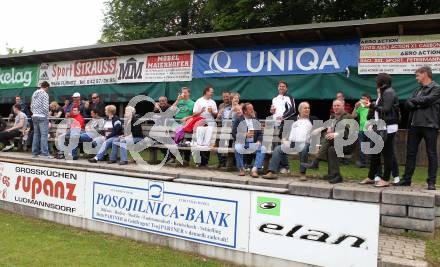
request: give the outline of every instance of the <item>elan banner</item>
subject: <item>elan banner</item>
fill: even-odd
[[[355,202],[324,199],[258,192],[251,192],[251,208],[249,246],[249,252],[279,258],[306,263],[319,266],[335,267],[356,266],[377,266],[379,227],[379,205]]]
[[[224,77],[239,76],[258,76],[279,75],[302,74],[329,73],[344,72],[351,66],[357,66],[359,51],[359,40],[351,40],[349,41],[325,42],[298,44],[291,44],[283,46],[266,46],[246,48],[229,48],[213,50],[196,50],[194,57],[194,78]]]
[[[40,84],[43,80],[49,82],[52,87],[67,86],[94,85],[107,84],[116,83],[116,57],[104,58],[81,60],[46,63],[41,64],[39,78]]]
[[[84,217],[84,195],[85,173],[70,170],[40,167],[0,162],[0,200],[3,200],[31,207],[43,209],[74,216]]]
[[[159,234],[222,247],[244,251],[248,251],[249,211],[250,192],[228,189],[185,184],[124,177],[96,173],[88,175],[86,199],[86,214],[87,218],[124,226]]]
[[[440,73],[440,34],[435,35],[407,36],[391,36],[385,37],[363,38],[360,42],[360,52],[358,74],[375,74],[383,72],[391,74],[413,74],[417,68],[427,65],[431,67],[433,73]]]
[[[38,65],[24,65],[26,66],[6,67],[0,67],[0,89],[7,89],[28,88],[34,88],[38,86],[38,73],[39,69]]]

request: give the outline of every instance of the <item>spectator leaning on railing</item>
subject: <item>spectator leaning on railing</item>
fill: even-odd
[[[28,119],[25,113],[21,111],[22,105],[18,104],[13,105],[13,110],[15,115],[15,119],[14,126],[1,132],[0,133],[0,143],[2,143],[6,145],[3,149],[2,151],[8,151],[12,149],[13,147],[13,143],[9,144],[8,144],[14,137],[18,137],[22,135],[27,127],[28,123],[27,119]]]
[[[48,144],[48,139],[49,123],[48,119],[49,111],[49,96],[47,92],[50,86],[48,82],[45,81],[41,83],[40,88],[34,92],[32,96],[31,107],[33,126],[32,156],[37,157],[40,155],[50,158],[53,158],[49,155]]]

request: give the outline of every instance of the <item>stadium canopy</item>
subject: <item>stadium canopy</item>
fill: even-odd
[[[440,33],[440,14],[410,16],[335,22],[297,25],[208,33],[147,39],[94,45],[0,56],[0,68],[11,67],[17,67],[25,65],[108,57],[114,57],[150,53],[172,52],[188,50],[221,49],[240,47],[275,46],[313,42],[341,41],[372,37],[385,36],[420,35]],[[148,94],[154,98],[160,95],[166,95],[171,99],[175,98],[180,87],[185,85],[191,86],[195,95],[200,95],[204,85],[211,84],[220,90],[227,89],[240,92],[245,99],[271,99],[276,92],[276,82],[280,79],[286,80],[297,98],[328,99],[333,97],[335,92],[346,87],[362,87],[364,88],[347,94],[348,98],[357,98],[362,90],[374,93],[374,75],[357,75],[357,68],[350,68],[350,80],[345,73],[327,73],[304,75],[284,75],[262,76],[257,77],[195,78],[187,82],[171,82],[82,86],[68,86],[54,88],[52,92],[57,99],[77,91],[87,94],[96,91],[106,96],[107,101],[126,101],[130,95],[141,93]],[[415,86],[413,75],[397,75],[396,80],[398,85],[402,87],[399,94],[406,97]],[[30,88],[13,88],[0,90],[0,102],[10,102],[9,98],[19,94],[26,96],[32,95]],[[215,97],[220,97],[219,91]],[[316,88],[321,88],[318,93]]]

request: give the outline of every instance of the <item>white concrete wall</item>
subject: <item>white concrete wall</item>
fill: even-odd
[[[20,214],[50,221],[74,227],[96,232],[101,232],[148,243],[196,254],[229,262],[240,265],[263,267],[281,267],[285,266],[294,267],[312,266],[311,265],[270,257],[228,249],[165,236],[154,234],[147,232],[111,224],[63,214],[4,201],[0,201],[0,208],[9,211]]]

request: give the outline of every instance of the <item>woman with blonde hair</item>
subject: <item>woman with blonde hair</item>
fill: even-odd
[[[119,118],[116,114],[116,106],[112,105],[107,105],[105,108],[105,113],[106,117],[104,125],[105,142],[101,146],[97,155],[89,160],[89,162],[94,163],[99,162],[97,161],[102,161],[105,155],[108,148],[112,147],[113,142],[116,141],[123,132],[122,124]]]

